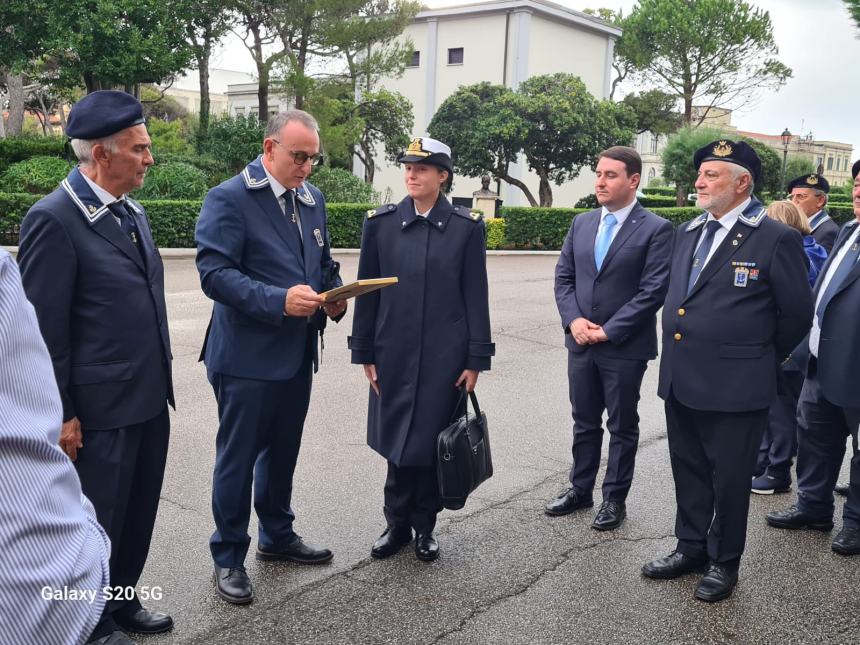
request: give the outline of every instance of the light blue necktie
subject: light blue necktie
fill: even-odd
[[[612,236],[617,220],[614,214],[609,213],[604,217],[603,224],[603,228],[596,240],[595,247],[595,257],[597,270],[600,270],[609,248],[612,240]]]

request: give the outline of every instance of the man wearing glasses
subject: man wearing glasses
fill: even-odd
[[[213,189],[206,195],[196,230],[197,264],[203,290],[215,303],[201,355],[219,408],[212,504],[216,528],[210,540],[217,593],[228,602],[245,605],[253,600],[253,588],[243,565],[251,538],[247,535],[253,480],[254,506],[260,523],[256,559],[316,564],[331,561],[332,551],[307,544],[293,531],[294,514],[290,506],[292,482],[311,391],[312,371],[318,367],[317,338],[325,315],[339,321],[346,309],[346,302],[323,303],[320,291],[340,282],[331,259],[324,198],[318,189],[305,181],[320,161],[318,126],[311,114],[295,109],[269,118],[261,155],[239,174]]]

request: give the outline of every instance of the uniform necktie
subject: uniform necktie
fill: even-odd
[[[134,219],[133,215],[128,208],[124,200],[120,200],[108,205],[108,208],[119,221],[120,228],[127,238],[131,240],[143,259],[143,255],[140,244],[140,234]]]
[[[596,240],[595,247],[595,253],[596,269],[600,270],[611,243],[614,229],[617,223],[617,219],[614,214],[609,213],[604,217],[603,224],[603,228]]]
[[[850,272],[855,266],[860,255],[860,238],[855,238],[854,242],[840,263],[827,286],[816,310],[820,326],[827,305],[846,278]]]
[[[694,255],[688,285],[687,293],[689,294],[696,282],[703,268],[713,243],[717,231],[721,226],[719,222],[715,220],[711,220],[706,223],[706,231],[703,239]]]
[[[290,219],[297,227],[301,246],[303,251],[303,235],[298,207],[296,200],[296,195],[294,190],[288,190],[284,195],[285,199],[288,195],[290,199],[291,212]]]

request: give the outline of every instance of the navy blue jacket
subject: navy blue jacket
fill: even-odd
[[[620,228],[608,250],[600,271],[596,269],[594,249],[602,208],[575,217],[564,243],[555,271],[555,297],[565,335],[565,344],[571,352],[593,351],[620,358],[648,360],[657,356],[656,313],[664,301],[668,284],[673,235],[672,223],[645,209],[637,202]],[[579,346],[570,335],[570,322],[581,316],[602,326],[610,341],[587,346]]]
[[[485,226],[479,215],[472,216],[466,208],[454,207],[441,194],[426,219],[417,217],[411,197],[369,212],[364,222],[358,278],[398,277],[399,283],[356,299],[352,333],[348,341],[353,364],[376,364],[380,396],[369,390],[368,445],[398,466],[433,466],[437,434],[447,426],[459,396],[454,384],[463,369],[488,370],[495,350],[491,341],[486,264]]]
[[[323,291],[323,279],[332,264],[324,198],[316,187],[306,182],[296,192],[303,234],[303,243],[297,227],[281,209],[258,157],[239,174],[209,191],[205,198],[196,229],[197,265],[204,293],[214,301],[212,317],[201,355],[208,370],[237,377],[264,380],[288,380],[296,374],[302,362],[309,325],[316,334],[319,317],[285,317],[286,290],[297,285],[308,285],[317,292]],[[287,214],[293,206],[287,198]],[[316,364],[316,345],[314,341],[314,360]]]
[[[706,213],[678,228],[675,238],[669,288],[662,315],[663,338],[658,395],[665,400],[672,393],[681,404],[697,410],[728,412],[752,411],[768,408],[776,395],[777,367],[810,329],[813,307],[808,278],[808,263],[799,232],[767,217],[759,202],[753,199],[706,264],[689,295],[687,290],[693,254],[707,217]]]
[[[860,408],[860,396],[857,391],[860,380],[860,334],[860,265],[859,261],[845,279],[824,310],[818,349],[818,376],[824,396],[833,404],[848,408]],[[824,277],[839,250],[859,224],[856,220],[842,227],[827,262],[821,270],[815,292],[816,299]],[[808,338],[804,348],[808,352]]]
[[[75,168],[56,190],[34,204],[22,222],[18,258],[25,290],[37,313],[42,333],[51,355],[63,405],[64,421],[77,416],[84,430],[117,429],[152,419],[164,409],[166,399],[174,405],[171,375],[171,354],[164,293],[163,263],[154,243],[147,218],[141,205],[130,200],[145,259]]]
[[[810,222],[811,231],[815,241],[823,247],[828,254],[831,252],[839,230],[839,225],[834,222],[826,211],[823,210],[814,216]]]

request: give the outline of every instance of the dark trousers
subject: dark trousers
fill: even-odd
[[[578,495],[591,498],[600,463],[603,437],[602,418],[605,409],[608,415],[607,427],[610,433],[609,452],[602,490],[604,500],[625,501],[632,482],[639,437],[638,404],[642,380],[648,361],[605,357],[596,352],[587,351],[580,353],[568,352],[568,369],[569,391],[573,419],[572,466],[570,473],[570,483]]]
[[[413,527],[417,533],[430,533],[434,529],[437,515],[442,509],[435,466],[431,467],[399,467],[389,461],[384,491],[384,514],[389,527]]]
[[[756,473],[769,475],[779,479],[791,479],[790,469],[797,452],[798,401],[803,381],[803,374],[797,371],[780,371],[780,392],[769,409],[768,424],[759,451]]]
[[[261,547],[277,549],[290,543],[296,537],[293,529],[294,513],[291,507],[292,481],[296,465],[311,392],[312,376],[311,366],[312,354],[309,341],[302,365],[294,378],[284,381],[268,381],[240,378],[213,372],[208,375],[217,399],[220,424],[216,440],[216,457],[213,477],[212,508],[216,528],[210,539],[210,549],[214,562],[220,567],[232,567],[244,564],[250,541],[247,531],[250,517],[252,481],[254,490],[254,506],[259,522],[259,543]]]
[[[751,481],[758,448],[767,423],[768,410],[737,412],[698,411],[684,406],[671,393],[665,404],[671,465],[675,484],[677,510],[675,530],[679,552],[698,558],[707,555],[711,561],[737,569],[745,545]]]
[[[83,492],[93,503],[99,523],[103,526],[111,541],[110,570],[110,587],[136,587],[147,558],[158,508],[169,442],[170,422],[166,403],[164,409],[158,416],[143,423],[111,430],[89,431],[83,429],[83,448],[79,449],[75,464],[81,483]],[[90,639],[98,638],[118,629],[113,616],[129,616],[142,607],[136,595],[129,599],[123,593],[122,599],[109,601]]]
[[[860,528],[860,451],[858,447],[858,425],[860,421],[860,399],[858,399],[858,408],[842,408],[828,401],[822,392],[817,372],[818,362],[811,356],[800,399],[801,410],[798,443],[797,476],[798,480],[798,507],[804,512],[817,518],[831,519],[834,511],[833,489],[837,481],[845,451],[846,437],[852,437],[853,453],[850,468],[850,488],[843,512],[843,526],[850,528]]]

